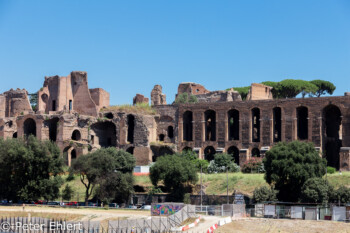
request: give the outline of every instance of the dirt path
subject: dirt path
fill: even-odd
[[[110,219],[126,218],[131,219],[149,217],[150,215],[150,211],[136,210],[108,209],[110,210],[102,209],[87,209],[83,208],[79,209],[69,208],[63,208],[57,207],[59,208],[41,207],[34,207],[26,206],[25,209],[26,212],[45,213],[71,214],[83,215],[84,217],[80,220],[92,220],[97,221],[101,220]],[[0,211],[13,212],[23,212],[22,207],[5,207],[0,207]]]

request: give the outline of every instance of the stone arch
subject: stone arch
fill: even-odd
[[[23,128],[24,136],[27,137],[30,135],[32,135],[36,136],[36,124],[35,120],[31,118],[27,118],[24,122],[23,124]]]
[[[227,114],[228,114],[228,139],[231,140],[239,140],[239,111],[235,109],[231,109],[233,110],[229,110]]]
[[[116,127],[114,123],[109,121],[105,121],[103,122],[98,122],[91,125],[91,129],[94,134],[93,140],[95,143],[95,139],[98,143],[101,147],[116,147],[117,136],[116,135]]]
[[[164,141],[165,139],[165,135],[164,134],[160,134],[159,137],[159,141]]]
[[[76,131],[75,129],[72,133],[71,139],[76,141],[80,141],[81,139],[81,135],[80,131],[76,129]]]
[[[208,110],[204,112],[205,120],[205,141],[216,141],[216,112],[213,110]]]
[[[66,146],[68,147],[64,148],[63,153],[63,157],[64,161],[67,166],[71,166],[74,161],[77,157],[77,152],[75,148],[71,146]]]
[[[209,146],[205,148],[204,151],[204,158],[209,161],[213,160],[214,158],[214,156],[216,152],[215,148],[211,146]]]
[[[109,113],[105,113],[104,116],[105,117],[108,119],[113,119],[114,117],[113,113],[111,112],[107,112]]]
[[[342,144],[341,136],[342,132],[342,119],[341,110],[337,106],[333,105],[327,105],[323,110],[323,128],[322,126],[323,136],[324,140],[323,141],[325,156],[327,160],[327,165],[335,168],[339,170],[340,160],[340,155],[339,155]]]
[[[260,142],[260,109],[258,108],[254,108],[251,110],[252,120],[252,141],[255,142]]]
[[[13,134],[13,138],[17,138],[18,136],[17,137],[17,132],[14,132]]]
[[[128,132],[127,133],[127,142],[131,143],[130,144],[134,143],[134,135],[135,121],[135,117],[131,114],[130,113],[127,117]]]
[[[252,149],[251,154],[252,157],[260,157],[260,152],[259,148],[256,148],[256,147]]]
[[[187,150],[192,151],[194,150],[190,147],[185,147],[181,150],[184,151],[189,151]]]
[[[307,140],[308,138],[308,108],[304,106],[299,106],[296,111],[297,119],[297,138],[300,140]]]
[[[168,126],[167,133],[169,138],[172,139],[174,136],[174,131],[173,126]]]
[[[161,156],[167,155],[171,155],[175,153],[173,149],[168,146],[165,145],[161,146],[156,146],[152,145],[151,148],[153,154],[152,159],[153,162],[156,162],[157,158]]]
[[[49,139],[54,142],[56,142],[57,138],[58,127],[59,119],[58,117],[55,117],[44,121],[45,126],[49,128]]]
[[[273,131],[272,129],[273,135],[273,142],[279,142],[281,141],[282,131],[282,112],[280,107],[276,107],[274,108],[273,109]]]
[[[183,115],[183,141],[192,141],[193,139],[193,113],[190,111],[186,111]]]
[[[239,165],[239,150],[236,146],[232,146],[228,148],[227,153],[233,156],[231,157],[233,158],[235,163]]]

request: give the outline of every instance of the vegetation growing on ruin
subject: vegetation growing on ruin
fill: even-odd
[[[132,105],[127,104],[121,105],[119,105],[109,106],[100,110],[102,112],[106,112],[110,111],[121,112],[137,114],[144,115],[155,115],[156,113],[156,112],[149,104],[145,103],[138,103],[140,104]]]
[[[198,101],[198,100],[196,96],[191,94],[185,93],[181,93],[183,94],[180,94],[176,97],[175,102],[176,104],[180,104],[197,103]]]
[[[286,98],[294,98],[300,94],[303,98],[308,95],[309,96],[314,96],[319,97],[326,94],[332,95],[336,88],[334,84],[328,81],[322,80],[316,80],[308,81],[296,79],[286,79],[278,82],[268,81],[260,83],[272,87],[272,94],[275,99]],[[245,100],[250,90],[250,86],[244,87],[234,87],[233,90],[238,91],[242,98],[242,100]],[[229,90],[231,89],[226,89]]]

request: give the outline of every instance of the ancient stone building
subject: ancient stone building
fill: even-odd
[[[68,165],[77,157],[99,148],[112,146],[126,150],[135,155],[138,165],[146,165],[163,155],[189,149],[198,153],[200,158],[209,160],[213,159],[214,154],[224,152],[231,154],[237,163],[241,164],[249,158],[263,156],[272,146],[281,141],[289,142],[295,140],[313,142],[320,155],[327,159],[328,165],[344,170],[350,170],[350,95],[332,97],[281,99],[273,99],[270,87],[259,84],[252,84],[247,100],[243,101],[238,93],[232,89],[228,91],[210,91],[201,85],[193,83],[180,83],[177,95],[185,93],[197,96],[198,104],[167,104],[161,86],[156,85],[151,93],[152,111],[142,111],[136,106],[128,108],[121,108],[117,106],[109,106],[109,94],[101,88],[89,89],[86,72],[73,72],[66,77],[56,76],[45,78],[44,86],[38,92],[38,112],[31,111],[26,90],[11,90],[0,95],[0,137],[25,137],[31,134],[42,140],[53,140],[62,151],[65,160]],[[139,96],[133,102],[146,102],[147,97]]]

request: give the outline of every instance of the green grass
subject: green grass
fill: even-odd
[[[132,105],[127,104],[121,105],[109,106],[100,110],[102,112],[113,111],[131,113],[138,114],[155,115],[156,113],[156,112],[149,104],[145,103],[138,103],[140,104]]]
[[[327,179],[331,185],[332,185],[336,188],[338,188],[343,185],[343,186],[350,187],[350,172],[342,172],[340,176],[339,172],[335,172],[337,173],[327,175]]]

